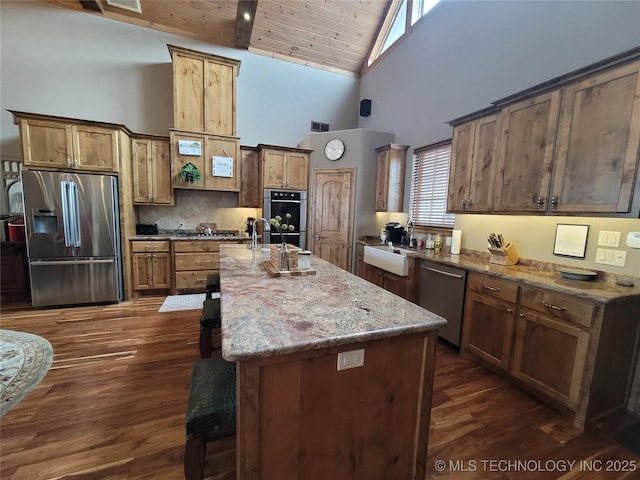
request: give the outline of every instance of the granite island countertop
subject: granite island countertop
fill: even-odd
[[[129,241],[208,241],[223,241],[236,242],[241,241],[246,242],[250,242],[251,238],[249,237],[233,235],[218,235],[214,234],[210,235],[198,235],[194,234],[184,235],[179,235],[171,233],[164,234],[144,235],[135,235],[127,237]]]
[[[222,356],[230,362],[363,342],[438,329],[447,323],[443,318],[317,257],[312,257],[312,267],[317,273],[313,275],[270,277],[252,258],[252,251],[244,245],[221,245],[220,253],[222,329]]]
[[[548,264],[543,268],[520,263],[512,266],[505,266],[489,263],[488,259],[478,255],[465,254],[455,255],[441,251],[438,255],[432,250],[417,250],[409,255],[419,259],[424,259],[473,272],[478,272],[527,285],[571,295],[588,300],[605,303],[613,302],[631,297],[640,297],[640,286],[629,287],[618,285],[614,282],[605,280],[599,276],[597,279],[585,281],[565,279],[557,269],[560,265],[552,265]],[[361,245],[380,245],[380,242],[373,242],[365,240],[357,240]]]

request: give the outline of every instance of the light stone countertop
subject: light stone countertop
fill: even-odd
[[[581,298],[598,302],[607,303],[627,299],[631,297],[640,297],[640,285],[632,287],[622,286],[610,281],[606,281],[600,278],[586,281],[566,279],[556,270],[560,265],[552,265],[548,264],[532,265],[519,264],[511,266],[504,266],[490,263],[487,258],[466,254],[455,255],[444,252],[436,253],[432,250],[415,250],[414,254],[409,254],[418,260],[425,259],[453,267],[457,267],[469,271],[477,272],[531,286],[571,295]],[[379,242],[359,240],[362,245],[380,245]]]
[[[271,277],[252,261],[252,251],[244,245],[221,245],[220,254],[222,326],[222,355],[229,362],[291,353],[362,342],[437,329],[447,323],[443,318],[317,257],[311,258],[311,268],[318,272],[314,275]]]

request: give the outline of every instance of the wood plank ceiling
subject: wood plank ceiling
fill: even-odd
[[[124,22],[226,47],[246,49],[254,53],[352,76],[359,76],[392,0],[140,0],[142,14],[109,5],[106,0],[43,0],[44,2]],[[249,20],[244,20],[244,13],[247,8],[250,12],[255,9],[255,15]],[[136,0],[126,0],[130,4]]]

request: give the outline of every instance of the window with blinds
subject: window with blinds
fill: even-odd
[[[419,148],[414,150],[412,181],[410,199],[410,215],[415,225],[450,228],[454,226],[455,215],[446,213],[451,151],[451,140]]]

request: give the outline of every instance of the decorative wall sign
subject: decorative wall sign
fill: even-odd
[[[585,258],[587,240],[589,225],[580,225],[558,224],[557,227],[553,253],[556,255]]]
[[[197,156],[202,156],[202,142],[195,141],[191,140],[178,140],[178,152],[180,155]]]
[[[212,176],[221,177],[233,177],[233,159],[229,157],[212,156]]]

